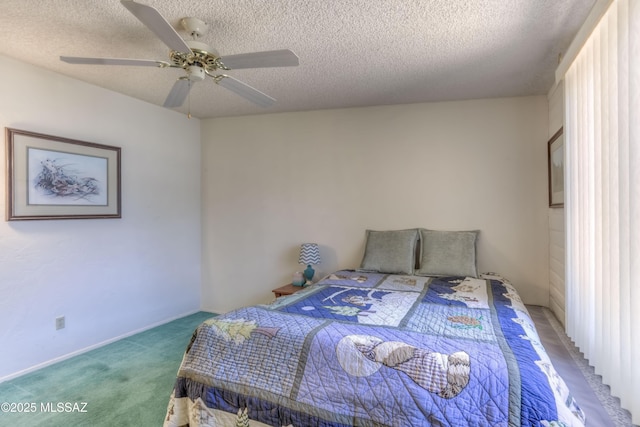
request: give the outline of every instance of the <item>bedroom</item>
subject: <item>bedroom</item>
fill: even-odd
[[[3,269],[1,274],[3,339],[11,353],[3,352],[2,379],[200,309],[217,312],[270,299],[271,289],[287,282],[296,268],[299,243],[317,240],[323,247],[321,273],[357,264],[362,255],[365,229],[393,229],[418,226],[445,229],[482,229],[479,245],[480,269],[494,268],[513,280],[527,303],[548,305],[550,276],[547,188],[546,142],[561,120],[545,95],[522,97],[287,113],[197,120],[8,58],[1,58],[0,125],[123,147],[123,218],[119,220],[59,221],[1,224]],[[54,318],[65,315],[66,330],[55,331]],[[385,173],[371,176],[370,169],[382,166]]]

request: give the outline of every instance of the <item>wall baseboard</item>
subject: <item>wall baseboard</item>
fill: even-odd
[[[71,358],[88,352],[131,336],[168,323],[181,318],[203,311],[198,309],[154,323],[150,325],[107,340],[101,342],[78,350],[55,358],[38,364],[20,371],[16,372],[0,378],[0,384],[38,370],[55,364]]]

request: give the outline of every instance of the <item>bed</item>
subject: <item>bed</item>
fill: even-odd
[[[367,231],[365,254],[359,269],[336,271],[294,295],[278,298],[273,304],[245,307],[207,320],[197,328],[183,358],[167,410],[165,426],[445,426],[584,426],[584,414],[555,370],[539,340],[534,324],[513,285],[496,273],[477,274],[474,248],[478,232],[439,232],[424,229],[389,231]]]

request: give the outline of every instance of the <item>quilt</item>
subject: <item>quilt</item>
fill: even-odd
[[[167,409],[165,426],[471,426],[526,426],[563,427],[584,425],[584,414],[555,370],[538,337],[535,327],[514,287],[504,278],[493,273],[478,277],[426,277],[394,275],[343,270],[329,275],[319,282],[296,294],[278,299],[273,304],[247,307],[207,320],[197,328],[185,353]]]

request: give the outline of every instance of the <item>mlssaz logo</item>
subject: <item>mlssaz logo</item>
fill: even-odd
[[[40,412],[55,413],[70,413],[74,412],[81,413],[87,413],[87,402],[40,402]]]

